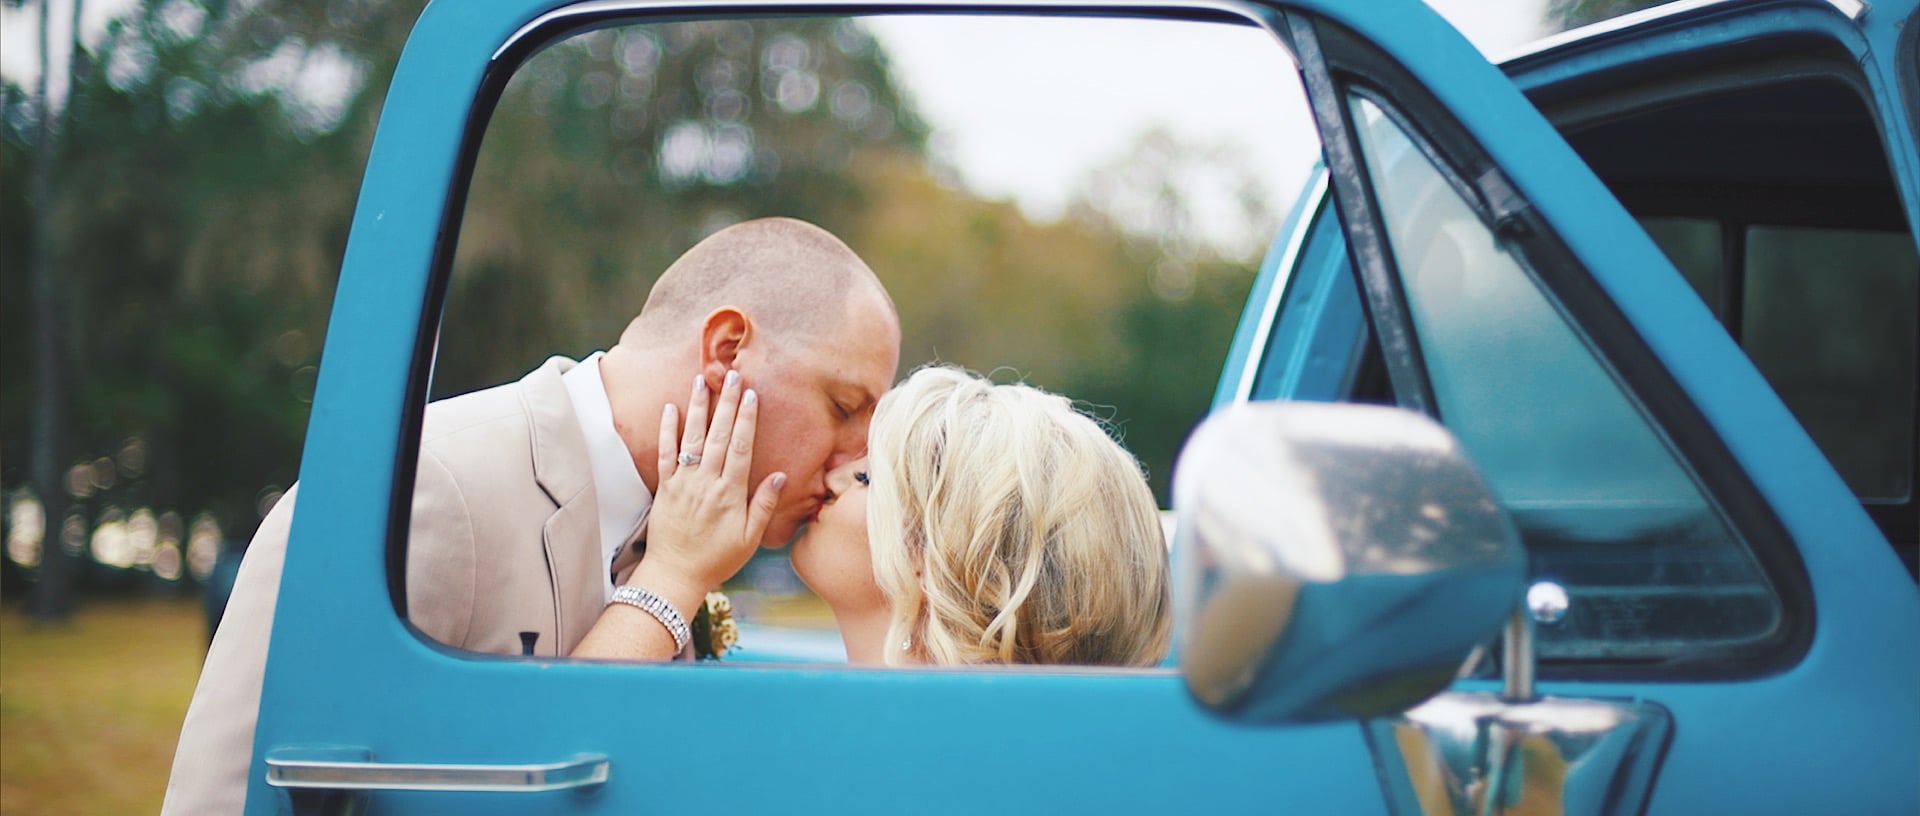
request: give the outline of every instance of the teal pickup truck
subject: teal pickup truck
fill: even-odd
[[[1916,0],[1680,2],[1566,33],[1493,65],[1438,15],[1414,0],[1116,0],[917,2],[778,0],[436,0],[418,21],[390,85],[349,239],[314,401],[256,736],[248,812],[491,813],[1211,812],[1384,813],[1913,814],[1920,811],[1920,589],[1916,589],[1916,347],[1920,345],[1920,78]],[[396,613],[414,460],[464,198],[487,114],[519,64],[556,39],[609,26],[706,19],[905,14],[1129,17],[1264,30],[1294,60],[1323,157],[1253,284],[1208,421],[1176,471],[1177,665],[1154,671],[870,671],[795,661],[719,666],[628,666],[459,654],[426,641]],[[662,733],[717,735],[689,755]]]

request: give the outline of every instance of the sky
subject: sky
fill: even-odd
[[[0,75],[30,89],[38,75],[38,30],[41,2],[28,1],[17,7],[0,6]],[[90,46],[101,41],[110,22],[138,6],[138,0],[88,0],[82,7],[81,27],[83,38]],[[53,16],[49,34],[51,58],[56,61],[64,60],[69,50],[72,7],[72,0],[52,0]],[[49,94],[57,103],[65,98],[65,77],[57,70],[50,81]]]
[[[1117,162],[1150,127],[1168,129],[1183,146],[1225,146],[1238,155],[1227,160],[1280,206],[1294,195],[1312,161],[1315,136],[1289,54],[1264,30],[1210,24],[1128,20],[953,17],[888,17],[868,24],[891,58],[894,73],[935,128],[935,153],[960,172],[970,189],[987,197],[1015,199],[1031,217],[1055,219],[1094,169]],[[1236,179],[1195,170],[1181,179],[1206,225],[1228,220]]]
[[[1031,217],[1055,219],[1087,173],[1122,156],[1140,132],[1157,125],[1171,129],[1182,142],[1201,146],[1225,142],[1244,152],[1238,171],[1256,184],[1282,215],[1298,192],[1317,155],[1317,142],[1290,55],[1265,31],[1242,27],[1158,21],[936,17],[875,18],[869,26],[891,57],[894,70],[936,129],[938,152],[957,168],[972,190],[990,197],[1015,199]],[[1500,54],[1543,35],[1544,0],[1428,0],[1485,53]],[[1231,187],[1216,173],[1184,180],[1204,224],[1222,226],[1209,236],[1219,243],[1240,239],[1228,214],[1233,208]]]
[[[1289,55],[1263,30],[1203,24],[1079,19],[1056,20],[922,16],[874,19],[869,27],[892,59],[893,69],[935,130],[935,152],[979,195],[1015,200],[1031,217],[1055,219],[1096,169],[1114,164],[1147,129],[1161,126],[1186,145],[1222,148],[1229,157],[1186,172],[1175,183],[1188,195],[1211,239],[1234,241],[1235,187],[1249,182],[1284,213],[1317,153]],[[1427,0],[1487,54],[1499,55],[1546,33],[1540,23],[1547,0]],[[0,74],[29,88],[37,72],[38,2],[17,7],[0,9]],[[98,43],[109,21],[137,7],[137,0],[87,0],[82,24],[83,40]],[[53,0],[53,59],[64,59],[71,0]],[[66,96],[57,72],[50,93],[56,104]],[[160,0],[177,6],[193,0]]]

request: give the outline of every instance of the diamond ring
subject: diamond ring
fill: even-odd
[[[678,464],[682,466],[696,466],[701,463],[702,457],[698,454],[686,452],[680,452],[677,457]]]

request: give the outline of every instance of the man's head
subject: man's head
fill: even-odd
[[[864,454],[872,409],[891,383],[898,364],[900,329],[892,301],[867,265],[842,241],[819,227],[795,219],[769,218],[741,223],[716,232],[685,253],[656,282],[639,316],[632,321],[603,366],[617,423],[648,486],[657,487],[654,448],[661,404],[685,399],[688,378],[698,373],[716,393],[728,368],[736,369],[761,398],[760,421],[749,485],[778,470],[789,478],[763,543],[776,546],[787,542],[827,495],[825,471]],[[652,396],[635,399],[640,390]]]

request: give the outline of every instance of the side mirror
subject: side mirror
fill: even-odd
[[[1309,403],[1245,403],[1221,410],[1201,425],[1182,451],[1174,472],[1174,503],[1178,521],[1175,559],[1181,670],[1194,697],[1220,715],[1253,723],[1310,722],[1397,714],[1445,688],[1476,647],[1489,641],[1520,603],[1526,559],[1512,524],[1451,433],[1423,415],[1395,408]]]

